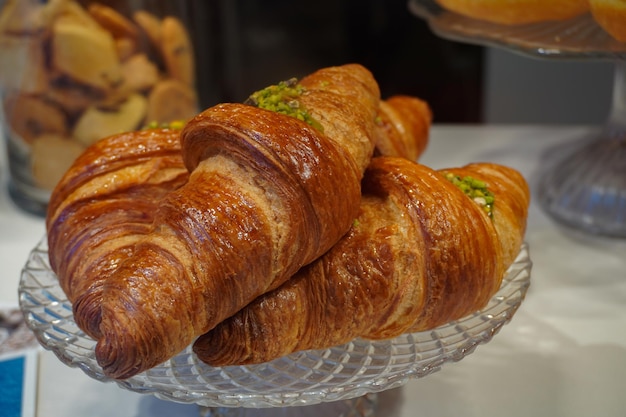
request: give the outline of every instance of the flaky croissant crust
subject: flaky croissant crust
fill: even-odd
[[[219,104],[194,117],[183,132],[171,129],[157,129],[121,134],[100,140],[80,157],[58,185],[50,202],[47,223],[51,263],[74,309],[77,325],[99,342],[95,353],[107,376],[125,379],[166,359],[259,295],[278,286],[304,265],[328,250],[348,229],[358,210],[361,178],[376,145],[376,155],[392,153],[415,159],[426,145],[431,112],[423,101],[409,98],[391,99],[381,107],[377,85],[367,70],[355,64],[323,69],[301,80],[306,92],[298,99],[323,127],[323,133],[295,119],[241,104]]]
[[[241,104],[221,104],[208,109],[190,121],[180,134],[182,159],[160,161],[175,164],[170,168],[153,166],[154,181],[146,173],[148,160],[134,159],[143,149],[128,147],[127,154],[97,155],[123,143],[125,138],[107,138],[75,163],[53,194],[48,225],[52,264],[66,290],[76,302],[74,312],[78,324],[97,339],[96,358],[107,376],[124,379],[172,357],[203,333],[263,293],[277,287],[303,266],[323,254],[347,231],[359,208],[361,176],[373,153],[377,135],[376,118],[380,101],[378,87],[370,72],[357,64],[323,69],[300,80],[306,91],[299,99],[324,130],[319,130],[295,118]],[[150,196],[148,190],[152,180],[159,195]],[[150,133],[133,133],[145,139]],[[91,237],[103,235],[101,242]],[[167,144],[160,149],[173,150]]]
[[[122,262],[133,256],[134,245],[150,232],[159,201],[170,191],[179,187],[187,181],[188,175],[181,157],[179,131],[172,129],[157,129],[120,134],[105,139],[88,148],[77,160],[58,185],[49,202],[46,221],[50,263],[59,278],[60,285],[73,306],[75,320],[78,326],[93,337],[98,337],[102,288],[106,280]]]
[[[399,158],[375,158],[365,175],[360,213],[353,227],[329,252],[315,262],[304,267],[296,276],[276,290],[262,296],[195,342],[194,350],[200,359],[214,366],[236,365],[263,362],[300,350],[329,347],[360,337],[375,339],[391,338],[405,332],[430,329],[473,312],[483,307],[500,286],[503,275],[520,249],[525,229],[529,197],[527,184],[517,171],[497,164],[474,164],[445,171],[464,177],[468,176],[484,181],[495,195],[493,218],[440,173],[424,166]]]

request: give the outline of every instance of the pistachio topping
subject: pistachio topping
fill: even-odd
[[[255,92],[245,101],[245,104],[252,105],[264,109],[287,115],[298,119],[305,122],[318,130],[323,131],[322,125],[310,115],[308,111],[302,106],[298,99],[305,91],[304,87],[297,83],[297,79],[293,78],[287,81],[282,81],[275,85],[270,86]]]
[[[154,121],[150,122],[143,127],[142,130],[156,129],[158,128],[167,129],[180,130],[185,126],[186,122],[181,120],[175,120],[177,121],[165,122],[161,123]]]
[[[462,191],[484,210],[491,219],[493,216],[493,207],[495,198],[492,192],[488,190],[487,184],[483,181],[474,178],[470,176],[461,177],[449,172],[445,172],[444,177]]]

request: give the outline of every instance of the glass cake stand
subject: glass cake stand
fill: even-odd
[[[442,38],[463,42],[502,48],[528,56],[539,58],[589,60],[610,60],[615,64],[613,96],[610,111],[605,123],[596,136],[582,144],[566,145],[555,154],[560,155],[544,167],[537,191],[539,204],[556,221],[586,233],[622,238],[626,237],[626,43],[618,42],[597,25],[589,13],[566,21],[538,23],[515,26],[500,25],[469,18],[444,10],[433,0],[409,0],[409,10],[427,22],[432,31]]]
[[[174,358],[143,373],[122,381],[114,381],[122,387],[134,392],[152,394],[161,399],[200,405],[205,416],[245,416],[272,407],[272,416],[287,415],[292,411],[299,416],[370,416],[376,403],[376,393],[402,386],[410,379],[424,377],[438,370],[446,363],[460,360],[472,352],[478,345],[489,342],[502,326],[510,321],[525,297],[530,281],[531,261],[526,243],[504,278],[502,286],[483,310],[430,331],[402,335],[392,340],[372,341],[357,339],[344,345],[321,350],[299,352],[259,365],[215,368],[200,362],[189,347]],[[79,368],[92,378],[103,382],[111,380],[105,376],[96,361],[94,353],[95,341],[84,334],[74,323],[72,309],[48,261],[47,245],[45,237],[31,252],[22,273],[19,288],[19,302],[27,324],[43,347],[53,352],[66,365]]]

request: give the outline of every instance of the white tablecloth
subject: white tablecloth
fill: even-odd
[[[580,234],[558,226],[533,203],[530,211],[527,238],[533,263],[531,285],[527,297],[515,316],[490,343],[480,346],[462,361],[445,365],[442,370],[425,378],[411,381],[402,388],[380,394],[379,416],[409,417],[418,416],[511,417],[515,416],[586,417],[591,416],[626,417],[626,240],[598,238]],[[436,168],[460,165],[476,161],[491,161],[505,164],[522,171],[534,190],[543,154],[553,145],[570,143],[594,132],[595,128],[544,126],[437,126],[433,128],[429,147],[421,162]],[[40,363],[37,417],[72,417],[197,416],[199,410],[194,405],[171,403],[90,379],[79,370],[65,366],[50,352],[42,351]],[[0,199],[0,304],[17,304],[16,293],[20,272],[30,250],[44,234],[44,220],[20,212],[9,199],[4,186]]]

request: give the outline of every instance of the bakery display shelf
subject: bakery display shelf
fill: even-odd
[[[358,339],[344,345],[320,350],[298,352],[263,364],[247,366],[211,367],[199,361],[189,347],[175,357],[156,367],[123,381],[113,381],[104,375],[94,356],[95,341],[83,333],[73,320],[72,308],[49,264],[45,237],[31,252],[22,273],[19,286],[19,302],[27,324],[43,347],[53,352],[66,365],[79,368],[90,377],[103,382],[113,382],[130,391],[155,395],[159,398],[177,402],[199,404],[204,416],[242,416],[268,408],[274,408],[272,415],[288,415],[292,412],[299,415],[358,416],[372,415],[377,393],[401,386],[413,378],[422,378],[439,370],[443,365],[460,360],[473,352],[477,346],[489,342],[514,315],[524,299],[530,283],[531,262],[527,244],[523,246],[515,262],[507,271],[501,287],[485,308],[460,320],[446,324],[431,331],[404,334],[391,340],[373,341]]]
[[[469,18],[443,9],[433,0],[409,0],[408,9],[418,17],[425,20],[433,32],[442,38],[468,43],[501,48],[533,58],[584,60],[609,60],[614,63],[614,85],[610,111],[604,125],[600,127],[596,135],[580,143],[568,144],[552,153],[543,166],[536,192],[539,203],[546,213],[557,222],[585,233],[626,239],[626,43],[618,42],[596,24],[590,13],[569,20],[510,26],[497,24]]]

